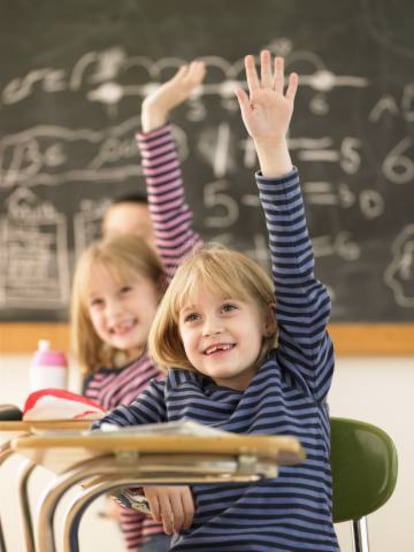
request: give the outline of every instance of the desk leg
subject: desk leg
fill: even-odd
[[[110,474],[113,469],[113,456],[104,459],[101,457],[95,458],[78,465],[61,475],[56,476],[49,488],[46,491],[41,500],[38,522],[38,529],[36,537],[36,552],[56,552],[54,534],[54,515],[58,504],[61,498],[69,488],[85,479],[96,477],[97,474],[104,475],[105,471]]]
[[[31,474],[36,466],[36,464],[27,459],[19,471],[19,486],[18,488],[21,514],[23,525],[25,544],[26,542],[26,552],[35,552],[34,539],[33,526],[28,496],[28,481]]]
[[[129,486],[137,486],[137,481],[136,474],[129,478],[121,480],[118,476],[114,481],[108,480],[102,481],[84,490],[81,494],[74,497],[67,512],[64,525],[63,546],[63,552],[79,552],[78,532],[81,519],[90,504],[98,497],[103,494],[113,490]]]
[[[0,467],[6,459],[11,456],[14,452],[10,447],[8,442],[7,442],[0,446]],[[1,518],[0,521],[0,551],[2,552],[6,552],[6,545],[4,537],[4,534],[1,522]]]
[[[0,552],[6,552],[6,547],[4,539],[4,537],[1,524],[1,519],[0,521]]]
[[[34,552],[34,542],[33,529],[30,509],[29,506],[27,489],[28,479],[35,466],[32,462],[25,459],[26,460],[19,471],[18,484],[18,490],[21,514],[23,526],[24,536],[26,547],[26,552]],[[6,459],[15,454],[7,441],[0,449],[0,467]],[[0,520],[0,552],[6,552],[6,545]]]
[[[0,465],[12,454],[14,454],[14,451],[11,449],[9,443],[11,442],[8,442],[0,446]]]

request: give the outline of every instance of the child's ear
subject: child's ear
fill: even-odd
[[[275,335],[277,331],[277,325],[275,317],[275,313],[276,307],[275,303],[270,303],[272,304],[267,305],[265,309],[264,318],[264,324],[263,328],[265,337],[270,337]]]

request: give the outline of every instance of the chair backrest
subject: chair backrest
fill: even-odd
[[[394,443],[388,434],[376,426],[357,420],[341,418],[331,418],[331,463],[333,482],[333,518],[335,523],[345,521],[357,520],[377,510],[389,499],[393,492],[397,481],[398,465],[397,453]]]

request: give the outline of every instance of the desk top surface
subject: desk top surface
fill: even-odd
[[[16,437],[11,443],[13,449],[55,472],[60,473],[72,465],[89,460],[111,456],[116,460],[121,455],[127,453],[137,453],[140,459],[156,455],[166,460],[179,457],[184,458],[225,459],[234,459],[242,455],[251,455],[261,461],[272,462],[278,465],[289,465],[296,464],[304,460],[305,456],[304,450],[297,439],[290,436],[244,435],[225,433],[221,435],[185,435],[181,434],[153,435],[128,434],[116,433],[71,431],[51,432],[44,431],[40,434]]]
[[[62,419],[60,420],[41,420],[19,421],[0,421],[0,433],[9,433],[13,434],[26,433],[32,433],[41,430],[49,431],[64,430],[81,430],[89,428],[94,420],[79,420],[69,419],[71,420]]]

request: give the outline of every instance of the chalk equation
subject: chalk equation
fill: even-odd
[[[17,185],[32,187],[40,185],[58,185],[76,181],[80,182],[106,180],[121,181],[129,176],[138,176],[141,172],[137,160],[136,147],[132,139],[133,134],[137,127],[137,118],[132,118],[116,126],[102,131],[94,131],[86,128],[80,129],[71,129],[58,126],[40,125],[0,139],[0,162],[1,188],[11,188]]]

